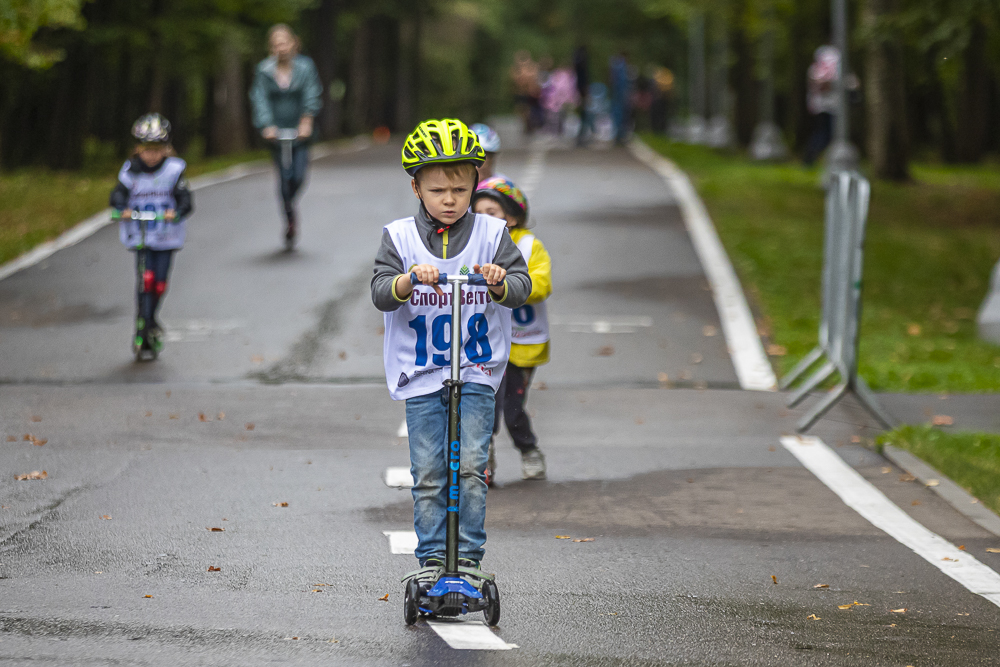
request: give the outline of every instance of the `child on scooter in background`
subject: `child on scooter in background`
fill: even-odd
[[[551,260],[543,244],[528,229],[528,203],[524,194],[513,182],[500,176],[496,176],[481,183],[472,198],[473,211],[505,220],[511,237],[527,262],[532,288],[525,304],[512,312],[512,346],[505,376],[498,391],[494,435],[498,434],[501,415],[514,442],[522,456],[522,480],[540,480],[546,478],[545,458],[537,444],[537,439],[525,408],[528,390],[535,368],[549,362],[549,330],[545,301],[551,293]],[[488,467],[490,480],[496,475],[495,444],[492,439]]]
[[[145,343],[157,353],[162,348],[163,330],[155,318],[166,289],[173,253],[184,245],[186,230],[185,220],[193,210],[192,194],[184,177],[185,161],[175,156],[170,141],[170,123],[157,112],[141,116],[133,125],[132,135],[138,142],[133,154],[120,170],[117,183],[110,196],[110,205],[120,216],[120,241],[130,250],[136,251],[138,266],[145,266],[144,275],[138,276],[136,333],[133,339],[133,346],[141,346]],[[162,220],[140,221],[130,219],[133,210],[162,214]],[[141,225],[146,225],[144,239]]]
[[[371,285],[373,302],[385,317],[384,364],[391,398],[406,401],[406,420],[413,480],[414,522],[418,543],[415,553],[422,569],[412,575],[427,589],[442,574],[445,563],[448,497],[447,438],[450,399],[444,381],[449,379],[451,322],[449,298],[437,284],[439,273],[482,273],[489,287],[468,288],[462,306],[460,437],[458,565],[478,570],[484,554],[486,495],[485,471],[494,418],[495,394],[506,366],[510,340],[510,309],[522,306],[532,289],[526,263],[500,220],[472,213],[469,208],[484,153],[475,134],[458,119],[423,121],[405,141],[401,158],[420,206],[415,216],[390,223],[384,228]],[[419,284],[411,283],[411,274],[416,274]]]
[[[496,163],[501,144],[498,133],[488,125],[481,123],[474,123],[469,129],[476,134],[482,147],[485,152],[485,158],[483,163],[477,169],[479,177],[479,185],[481,188],[482,183],[494,176],[500,176],[506,178],[503,174],[496,173]]]

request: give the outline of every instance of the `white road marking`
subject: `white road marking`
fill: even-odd
[[[389,538],[390,554],[413,555],[418,544],[417,534],[413,531],[383,531],[383,535]]]
[[[741,285],[704,205],[684,172],[670,161],[656,153],[638,139],[629,143],[632,154],[660,175],[677,198],[689,236],[710,284],[727,343],[737,376],[743,389],[774,391],[777,386],[777,381],[762,345]]]
[[[526,169],[520,185],[521,189],[528,198],[532,195],[540,182],[544,170],[545,162],[545,156],[548,146],[543,143],[536,143],[533,147],[527,163]]]
[[[402,438],[408,437],[408,429],[407,424],[405,418],[404,418],[396,433],[397,437]]]
[[[384,477],[385,484],[390,487],[403,489],[410,488],[415,484],[411,474],[410,468],[402,467],[390,467],[385,470]]]
[[[780,443],[849,506],[874,525],[919,555],[932,565],[971,591],[1000,606],[1000,574],[914,520],[846,463],[819,438],[811,436],[783,436]]]
[[[567,326],[572,333],[596,333],[600,334],[621,333],[633,333],[639,328],[652,327],[653,321],[651,317],[562,317],[554,316],[550,318],[550,323],[555,326]]]
[[[463,650],[509,650],[519,647],[514,644],[508,644],[490,630],[483,621],[469,620],[447,620],[431,619],[426,622],[451,648]]]
[[[166,342],[200,342],[219,334],[223,335],[232,334],[245,324],[238,320],[212,320],[196,319],[181,321],[164,321],[165,336]]]
[[[60,250],[81,242],[112,222],[111,217],[112,208],[107,208],[82,221],[53,240],[40,244],[26,253],[0,266],[0,281],[19,271],[39,263]],[[235,166],[219,172],[204,175],[190,180],[190,189],[194,191],[236,180],[252,175],[271,171],[270,163],[266,161],[256,161]],[[367,138],[361,138],[344,147],[318,146],[310,153],[310,161],[322,158],[336,152],[356,152],[366,148],[371,144]]]

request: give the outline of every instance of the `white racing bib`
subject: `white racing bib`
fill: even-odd
[[[119,174],[119,179],[130,191],[128,206],[134,210],[163,213],[168,209],[176,209],[173,191],[186,166],[184,160],[174,157],[168,157],[156,172],[150,173],[129,171],[129,162],[125,163]],[[186,233],[186,222],[181,219],[171,222],[160,220],[147,222],[145,242],[147,247],[154,250],[178,249],[183,246]],[[119,225],[120,239],[125,246],[131,249],[139,245],[142,240],[140,221],[132,220],[122,220]]]
[[[415,285],[408,301],[395,311],[385,313],[384,363],[388,388],[394,401],[439,392],[450,373],[451,313],[451,285],[441,285],[445,297],[439,297],[431,286]],[[502,379],[508,358],[511,339],[511,310],[493,303],[487,287],[463,285],[462,290],[460,364],[462,381],[488,385],[496,392]],[[475,216],[474,226],[468,243],[461,253],[448,259],[435,258],[419,237],[414,218],[398,220],[385,227],[405,267],[428,263],[446,274],[470,273],[474,264],[484,265],[493,261],[505,230],[503,221],[480,214]]]
[[[544,343],[549,340],[549,327],[546,304],[542,302],[531,305],[526,304],[512,311],[512,343],[522,345],[531,345]],[[516,244],[527,264],[530,260],[535,236],[531,234],[525,234]]]

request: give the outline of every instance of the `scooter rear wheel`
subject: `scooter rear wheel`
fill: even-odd
[[[419,586],[415,580],[411,579],[406,586],[404,596],[404,609],[403,611],[404,621],[407,626],[413,625],[416,621],[418,616]]]
[[[481,591],[486,600],[487,605],[484,611],[485,622],[490,626],[497,626],[500,620],[500,600],[499,591],[494,581],[487,580],[483,583]]]

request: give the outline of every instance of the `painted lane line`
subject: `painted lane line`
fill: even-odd
[[[53,240],[40,244],[26,253],[0,266],[0,281],[17,272],[37,264],[58,251],[81,242],[112,222],[111,216],[112,208],[107,208],[77,224]],[[194,191],[244,178],[249,176],[268,172],[272,169],[268,161],[256,161],[232,167],[222,171],[190,179],[190,189]],[[340,152],[349,153],[363,150],[371,144],[367,138],[357,138],[346,147],[318,147],[311,152],[310,162]]]
[[[431,619],[426,622],[451,648],[462,650],[510,650],[519,647],[514,644],[508,644],[490,630],[482,621],[466,620],[458,621]]]
[[[396,436],[400,438],[404,438],[408,437],[408,429],[405,417],[401,424],[397,430]]]
[[[1000,606],[1000,574],[914,520],[844,461],[819,438],[812,436],[783,436],[780,443],[846,504],[875,526],[915,552],[929,563],[971,591]]]
[[[413,555],[418,544],[417,534],[413,531],[383,531],[383,535],[389,538],[390,554]]]
[[[390,467],[385,470],[384,479],[386,485],[392,488],[406,489],[411,488],[414,484],[410,469],[405,467]]]
[[[639,328],[653,327],[653,318],[644,316],[638,317],[599,317],[595,318],[585,317],[568,317],[550,316],[550,323],[554,326],[567,326],[572,333],[596,333],[600,334],[621,333],[633,333]]]
[[[628,145],[634,156],[659,174],[677,198],[687,230],[699,260],[707,276],[736,373],[742,389],[772,391],[777,389],[777,381],[759,338],[754,320],[738,278],[704,205],[684,172],[670,161],[656,153],[640,140],[634,140]]]

